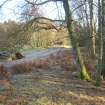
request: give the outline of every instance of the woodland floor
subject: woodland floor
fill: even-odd
[[[12,87],[7,85],[4,85],[0,84],[0,105],[105,105],[105,91],[104,84],[102,87],[96,88],[91,82],[81,81],[77,75],[80,72],[75,69],[71,70],[66,70],[60,65],[58,64],[54,65],[50,65],[50,67],[46,68],[35,68],[31,71],[27,73],[17,74],[13,75],[11,80],[13,84]]]

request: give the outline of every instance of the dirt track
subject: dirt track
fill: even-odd
[[[54,48],[50,49],[41,51],[35,51],[27,54],[23,54],[25,55],[25,58],[13,61],[0,62],[0,64],[4,64],[6,67],[10,67],[14,65],[15,64],[20,64],[25,61],[31,61],[37,59],[48,57],[50,54],[58,53],[56,52],[65,50],[65,48]]]

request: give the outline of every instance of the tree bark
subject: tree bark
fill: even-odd
[[[102,59],[102,75],[105,79],[105,0],[102,0],[102,39],[103,45],[102,48],[103,46]]]
[[[87,72],[86,67],[84,63],[84,61],[81,54],[80,49],[78,45],[77,41],[74,37],[72,33],[72,19],[71,10],[70,9],[68,0],[61,0],[63,1],[63,5],[65,13],[66,20],[67,26],[68,31],[70,39],[71,39],[71,43],[74,50],[75,51],[78,58],[78,60],[80,68],[80,73],[81,79],[86,80],[90,80],[89,74]]]
[[[91,40],[91,51],[93,58],[95,55],[95,38],[96,40],[95,36],[94,31],[94,26],[93,21],[94,23],[93,12],[93,0],[89,0],[89,4],[90,14],[90,37],[92,37]]]
[[[102,61],[103,49],[103,45],[102,32],[102,17],[101,19],[102,15],[102,2],[99,0],[98,1],[98,33],[99,41],[98,54],[99,55],[98,58],[97,70],[96,75],[96,86],[100,86],[101,84],[101,77],[102,65]]]

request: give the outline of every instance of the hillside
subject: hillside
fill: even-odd
[[[0,105],[105,105],[105,92],[104,84],[101,88],[96,88],[93,84],[93,83],[80,80],[79,77],[79,71],[78,67],[75,63],[75,59],[74,58],[75,56],[73,52],[69,50],[63,49],[58,49],[56,50],[49,50],[52,51],[48,54],[49,51],[43,51],[42,55],[46,55],[46,58],[45,56],[41,56],[36,59],[32,60],[32,58],[28,61],[21,60],[21,61],[13,61],[16,63],[11,62],[12,64],[11,69],[11,73],[13,73],[11,77],[11,83],[4,81],[6,80],[1,80],[0,83]],[[25,61],[24,62],[19,64],[15,62],[21,62]],[[8,68],[9,67],[5,68],[8,69]],[[6,62],[4,65],[5,66]]]

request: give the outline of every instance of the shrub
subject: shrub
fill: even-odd
[[[13,65],[12,69],[12,73],[15,74],[28,72],[32,71],[32,68],[31,63],[25,62],[23,63]]]
[[[5,65],[0,65],[0,79],[5,79],[9,81],[11,77],[11,73],[3,66]]]

